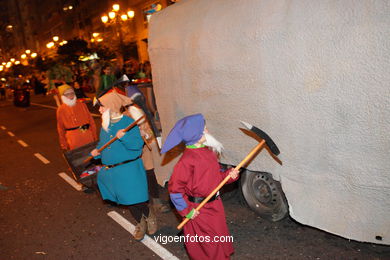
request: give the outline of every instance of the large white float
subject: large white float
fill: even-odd
[[[276,163],[266,152],[262,152],[249,166],[248,170],[271,173],[274,179],[279,180],[288,201],[290,216],[299,222],[351,239],[390,245],[390,26],[390,1],[334,1],[292,0],[288,1],[234,0],[183,0],[152,16],[150,25],[149,50],[153,73],[154,90],[165,138],[176,121],[184,116],[195,113],[204,113],[208,128],[225,145],[226,151],[222,162],[236,165],[257,142],[239,131],[240,120],[246,121],[262,129],[271,136],[281,151],[280,158],[283,162],[283,167]],[[161,181],[168,178],[175,160],[168,164],[156,166]]]

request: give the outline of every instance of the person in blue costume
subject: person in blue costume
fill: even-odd
[[[102,127],[97,148],[90,152],[96,158],[101,158],[104,167],[100,171],[97,178],[99,188],[102,198],[122,205],[128,205],[131,213],[137,222],[134,236],[137,241],[142,240],[146,232],[150,235],[154,234],[157,230],[157,223],[156,218],[152,210],[149,210],[148,203],[148,188],[146,175],[141,156],[144,143],[137,125],[127,132],[123,132],[125,128],[135,121],[131,118],[121,113],[122,108],[127,105],[131,104],[131,99],[117,92],[115,88],[107,92],[97,99],[97,103],[100,105],[99,111],[102,115]],[[115,136],[119,139],[111,144],[100,153],[97,150]]]

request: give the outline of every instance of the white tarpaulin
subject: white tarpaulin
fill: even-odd
[[[256,145],[256,141],[238,130],[241,120],[255,125],[270,135],[280,149],[283,166],[278,165],[266,152],[262,152],[248,168],[252,170],[271,172],[276,180],[280,180],[288,201],[291,216],[298,221],[354,240],[390,244],[390,68],[390,1],[331,1],[295,0],[288,1],[234,0],[183,0],[152,16],[149,33],[149,50],[153,71],[154,90],[161,119],[164,139],[177,120],[184,116],[195,113],[204,113],[208,128],[225,146],[226,150],[222,163],[237,164]],[[157,166],[159,173],[168,176],[174,162],[163,167]]]

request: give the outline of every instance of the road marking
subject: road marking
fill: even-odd
[[[5,126],[1,126],[1,128],[2,130],[6,130],[6,127]]]
[[[41,106],[42,107],[54,109],[57,109],[57,107],[53,106],[46,105],[35,103],[29,103],[32,105]]]
[[[61,177],[69,184],[73,187],[78,191],[81,191],[82,189],[82,185],[78,183],[73,179],[65,173],[63,172],[59,173],[58,175]]]
[[[45,164],[49,164],[51,162],[48,160],[43,156],[39,153],[35,153],[34,156],[35,156]]]
[[[24,147],[28,147],[28,143],[27,145],[24,141],[21,140],[18,140],[18,143]]]
[[[145,235],[144,239],[139,242],[143,243],[146,246],[163,259],[175,260],[179,259],[171,253],[166,249],[159,244],[154,240],[147,235]],[[133,235],[134,235],[135,228],[136,227],[121,215],[115,211],[112,211],[107,213],[108,217],[109,216],[126,230]]]
[[[10,135],[12,137],[16,136],[11,132],[9,130],[8,133],[7,131],[8,135]]]

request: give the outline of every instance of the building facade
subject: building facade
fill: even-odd
[[[0,9],[2,15],[0,39],[0,55],[3,62],[13,58],[17,59],[28,50],[35,52],[44,57],[54,55],[60,43],[75,38],[80,38],[91,44],[101,45],[116,50],[121,50],[126,54],[124,58],[133,57],[143,62],[149,59],[147,51],[148,23],[148,17],[154,13],[174,3],[172,0],[121,0],[115,1],[105,0],[101,1],[85,0],[8,0]],[[102,17],[112,11],[114,4],[119,4],[120,8],[116,13],[116,18],[106,23],[102,23]],[[119,17],[129,11],[134,11],[133,16],[124,21]]]

